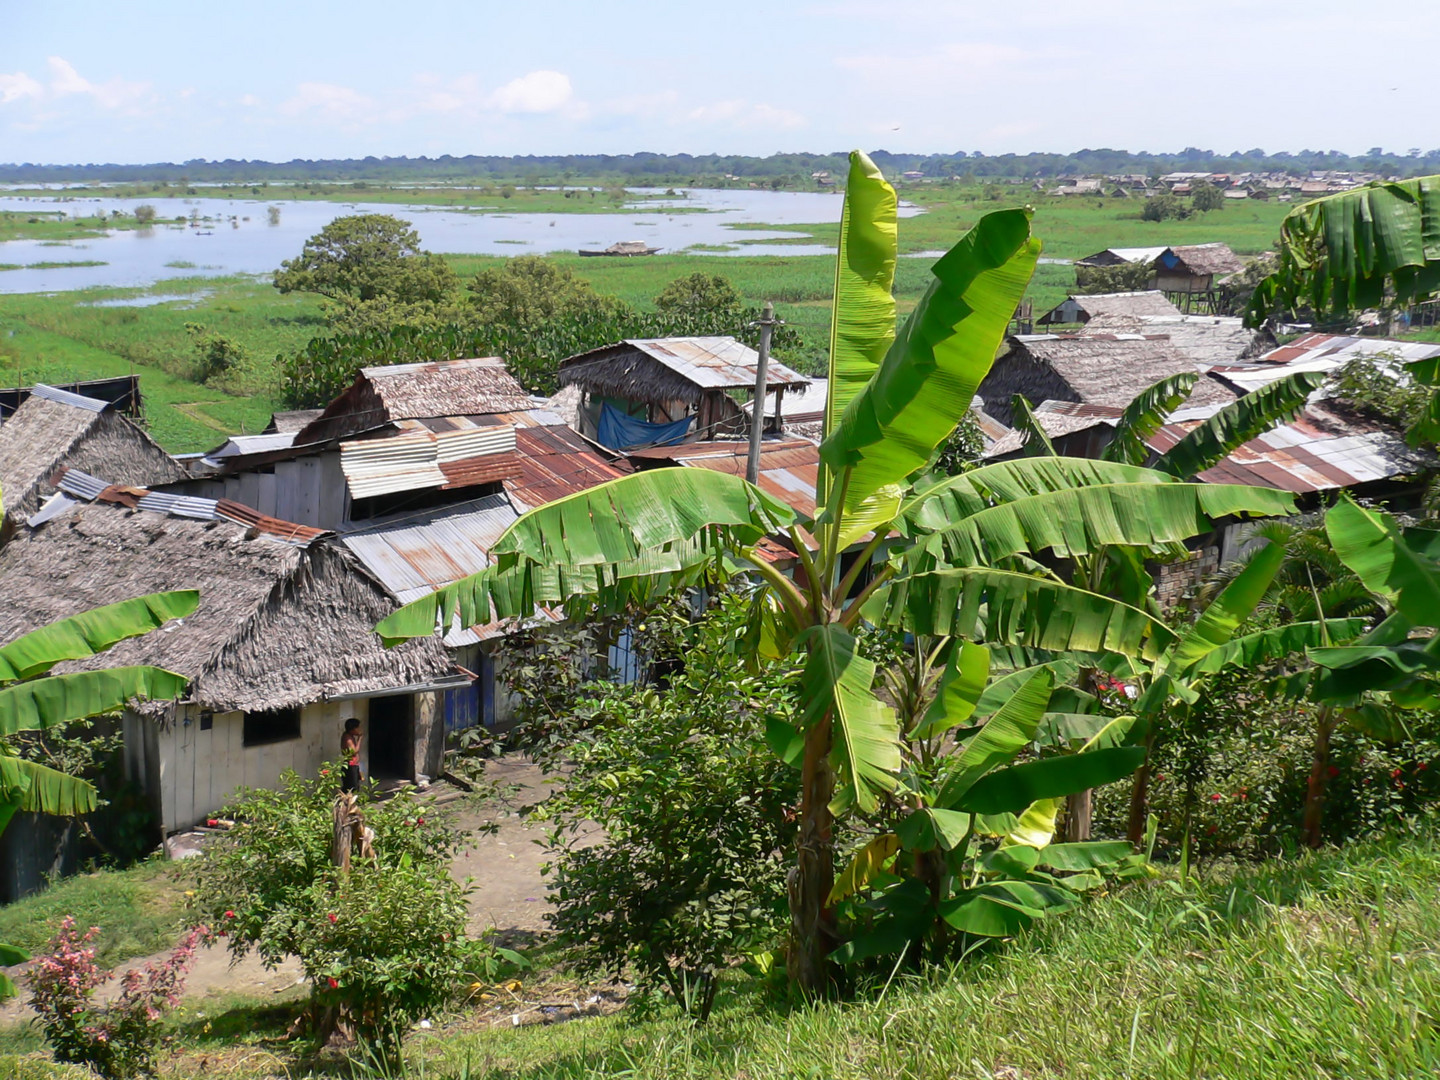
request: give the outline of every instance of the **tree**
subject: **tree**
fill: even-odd
[[[1202,181],[1193,185],[1191,195],[1191,207],[1196,212],[1206,212],[1222,209],[1225,202],[1223,191],[1213,184]]]
[[[863,620],[921,635],[956,636],[1045,648],[1157,655],[1175,636],[1155,614],[1067,582],[1026,554],[1044,552],[1063,560],[1117,543],[1159,554],[1226,514],[1288,514],[1294,498],[1275,490],[1186,483],[1166,474],[1124,464],[1060,458],[1003,462],[940,480],[927,474],[929,461],[968,409],[1032,275],[1040,250],[1026,209],[987,213],[934,267],[931,286],[898,335],[892,286],[897,259],[897,197],[871,161],[858,151],[852,157],[837,262],[827,409],[815,517],[809,520],[739,477],[703,470],[651,469],[560,500],[518,518],[493,546],[493,567],[400,609],[376,628],[387,641],[436,633],[437,623],[475,625],[499,616],[527,616],[538,604],[567,604],[572,611],[612,608],[741,565],[763,584],[753,607],[752,648],[800,664],[802,707],[793,750],[801,769],[796,861],[789,871],[791,977],[807,995],[827,991],[829,958],[839,945],[833,907],[835,814],[868,812],[901,786],[902,749],[895,714],[875,693],[876,665],[860,652],[856,635]],[[756,545],[777,534],[790,544],[799,567],[792,581]],[[1062,763],[1054,768],[1079,791],[1090,786],[1084,767]],[[1057,778],[1046,797],[1067,793]]]
[[[526,255],[507,260],[502,267],[483,270],[465,287],[471,295],[467,316],[476,325],[492,327],[529,328],[567,318],[583,318],[617,313],[625,306],[618,299],[598,295],[589,283],[575,276],[573,271],[541,256]]]
[[[117,711],[132,699],[178,697],[188,683],[184,676],[152,666],[128,666],[50,674],[57,663],[93,656],[126,639],[144,634],[193,612],[200,598],[194,590],[153,594],[101,607],[56,621],[0,646],[0,833],[18,811],[74,816],[94,811],[97,797],[93,784],[18,755],[12,741],[20,732],[39,731]],[[0,943],[0,967],[23,962],[29,958],[20,950]],[[0,973],[0,1000],[17,992],[13,983]]]
[[[709,313],[719,315],[735,315],[742,306],[742,299],[729,280],[718,274],[698,272],[671,281],[655,299],[655,305],[660,311],[670,313]]]
[[[143,226],[149,226],[155,221],[157,214],[155,207],[149,204],[143,204],[135,208],[134,215],[137,223]]]
[[[1147,289],[1154,272],[1150,264],[1141,262],[1132,262],[1106,266],[1088,267],[1076,266],[1077,291],[1082,294],[1101,294],[1132,291],[1141,291]]]
[[[1177,196],[1170,192],[1161,192],[1146,199],[1141,211],[1141,220],[1157,222],[1173,219],[1181,219],[1189,215],[1189,211]]]
[[[306,242],[299,258],[285,261],[274,276],[274,286],[284,294],[297,291],[317,293],[349,309],[370,301],[387,300],[402,303],[439,302],[455,289],[456,277],[441,257],[421,250],[418,234],[408,223],[389,215],[365,214],[338,217]]]

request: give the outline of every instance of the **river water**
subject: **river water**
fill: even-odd
[[[0,196],[0,210],[34,213],[63,211],[73,218],[90,219],[117,209],[129,214],[148,202],[162,218],[152,228],[115,230],[102,237],[63,242],[17,240],[0,243],[0,264],[18,264],[27,268],[0,272],[0,293],[53,292],[98,287],[144,287],[169,278],[269,273],[300,252],[305,241],[338,216],[360,213],[388,213],[414,224],[427,250],[456,254],[519,255],[601,248],[620,240],[640,240],[674,254],[696,245],[724,247],[710,255],[829,254],[834,250],[827,244],[762,245],[754,241],[791,235],[770,230],[737,230],[732,226],[751,223],[796,224],[839,221],[842,199],[834,193],[691,189],[672,199],[645,202],[648,213],[624,206],[614,213],[566,214],[483,212],[405,205],[309,201],[199,198],[113,199],[92,188],[81,194],[61,191],[50,197]],[[106,265],[36,269],[29,263],[98,260]],[[280,208],[278,223],[270,224],[269,206]],[[919,211],[901,206],[904,217]]]

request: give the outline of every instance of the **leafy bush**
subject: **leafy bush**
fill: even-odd
[[[95,990],[114,974],[97,966],[92,941],[99,931],[94,926],[82,935],[75,928],[74,919],[66,918],[45,955],[39,957],[29,975],[32,992],[30,1003],[58,1061],[89,1065],[106,1080],[120,1080],[156,1074],[156,1057],[162,1038],[161,1017],[180,1002],[185,977],[199,948],[210,932],[201,926],[189,931],[166,960],[126,972],[119,997],[109,1005],[97,1007],[92,1002]]]
[[[547,842],[555,860],[548,868],[556,910],[550,917],[560,943],[571,948],[581,969],[619,975],[630,965],[646,987],[663,987],[692,1014],[703,1020],[714,1001],[716,972],[734,958],[772,943],[783,931],[786,851],[795,835],[791,813],[798,779],[765,745],[766,722],[793,716],[795,674],[784,667],[747,668],[742,641],[747,603],[733,596],[724,598],[710,616],[693,626],[674,610],[648,616],[651,634],[671,633],[684,645],[685,667],[662,693],[648,686],[592,685],[590,739],[576,744],[565,788],[540,808],[541,817],[557,823]],[[593,844],[595,824],[604,836]]]
[[[202,324],[187,322],[185,326],[199,355],[198,378],[203,382],[228,375],[242,366],[246,359],[245,349],[239,343],[232,339],[211,331]]]
[[[1140,214],[1142,220],[1157,222],[1174,219],[1183,219],[1190,216],[1191,210],[1183,203],[1179,197],[1169,192],[1162,192],[1146,199]]]
[[[155,207],[149,204],[143,204],[135,208],[134,215],[137,223],[141,225],[151,225],[155,221],[157,214]]]
[[[1099,294],[1119,292],[1140,291],[1147,289],[1153,270],[1148,263],[1118,263],[1112,266],[1076,267],[1077,291],[1083,294]]]
[[[318,1036],[326,1038],[340,1014],[347,1016],[361,1039],[389,1055],[396,1051],[407,1026],[447,1002],[488,945],[466,939],[466,890],[449,875],[451,856],[464,838],[438,821],[433,812],[404,795],[379,804],[359,798],[368,828],[373,831],[374,858],[355,853],[348,873],[331,862],[338,766],[330,766],[314,781],[286,772],[278,790],[249,790],[223,811],[238,824],[202,858],[194,906],[227,940],[229,952],[237,959],[254,949],[268,965],[296,956],[311,987],[311,1014]]]

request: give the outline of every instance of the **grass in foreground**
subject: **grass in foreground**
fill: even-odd
[[[999,1078],[1027,1080],[1106,1078],[1265,1080],[1429,1076],[1440,1070],[1440,957],[1440,846],[1431,838],[1385,840],[1262,867],[1213,868],[1184,887],[1173,876],[1104,895],[1022,939],[951,969],[882,980],[855,1002],[796,1009],[769,1002],[756,983],[730,982],[711,1023],[697,1029],[666,1008],[657,1020],[626,1013],[549,1025],[511,1027],[509,1010],[464,1013],[413,1035],[407,1044],[411,1076],[439,1078],[725,1080]],[[309,1066],[282,1038],[291,1012],[270,1002],[219,999],[188,1004],[176,1019],[178,1052],[165,1075],[223,1080],[349,1074],[343,1063]],[[521,997],[555,993],[536,985]]]

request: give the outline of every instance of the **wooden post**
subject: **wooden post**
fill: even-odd
[[[771,337],[775,323],[772,303],[766,301],[760,321],[761,335],[758,353],[756,383],[752,407],[750,441],[746,477],[751,484],[758,484],[760,452],[764,421],[764,406],[767,384],[767,372]]]

